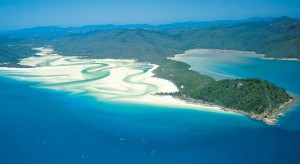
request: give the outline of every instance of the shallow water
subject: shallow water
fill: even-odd
[[[152,70],[158,66],[147,63],[136,62],[132,60],[94,59],[84,59],[77,57],[68,56],[68,57],[59,55],[54,53],[53,49],[49,48],[36,48],[40,51],[34,56],[20,60],[20,64],[24,66],[29,66],[29,68],[10,68],[0,67],[0,74],[4,75],[4,76],[25,81],[37,82],[35,87],[51,89],[59,91],[69,92],[73,94],[78,94],[93,96],[100,99],[104,99],[114,101],[128,101],[148,103],[158,102],[160,99],[150,95],[150,93],[161,92],[173,92],[177,91],[176,85],[164,79],[153,78]]]
[[[182,109],[165,108],[139,105],[120,104],[96,101],[89,97],[71,96],[66,93],[57,93],[47,90],[36,89],[29,87],[31,84],[0,78],[0,84],[1,122],[0,127],[1,131],[0,150],[0,163],[133,163],[165,163],[169,162],[176,163],[221,163],[225,161],[229,163],[251,163],[255,162],[282,163],[288,160],[291,164],[299,162],[300,132],[288,130],[278,127],[272,127],[239,115],[222,114]]]
[[[187,63],[191,65],[192,69],[197,71],[203,74],[211,76],[217,79],[234,78],[258,78],[270,81],[276,85],[285,89],[295,95],[299,97],[300,95],[300,61],[274,60],[267,60],[258,55],[251,52],[233,51],[211,50],[203,50],[198,50],[189,51],[183,56],[176,58],[176,60],[182,61]],[[296,104],[291,107],[290,106],[291,112],[287,112],[285,117],[281,117],[279,122],[279,126],[294,130],[300,131],[300,104],[298,100],[297,104]]]
[[[300,131],[299,125],[300,113],[297,107],[280,120],[280,126],[269,126],[244,116],[209,112],[195,110],[115,103],[100,101],[88,96],[78,95],[73,95],[63,92],[55,92],[51,90],[32,88],[33,84],[28,82],[18,81],[1,77],[0,82],[0,164],[27,163],[34,164],[73,163],[176,163],[180,164],[185,163],[300,163]]]

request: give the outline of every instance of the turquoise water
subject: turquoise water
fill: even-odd
[[[269,126],[241,115],[234,115],[183,109],[103,102],[99,102],[90,97],[69,95],[68,93],[32,88],[32,84],[0,77],[0,164],[28,163],[32,164],[75,163],[146,163],[176,163],[180,164],[191,163],[294,163],[300,163],[300,113],[297,106],[280,120],[280,125],[274,126]],[[286,78],[280,77],[278,82],[274,79],[274,83],[284,87],[288,84],[293,85],[288,90],[299,95],[298,89],[299,79],[291,73],[284,74]],[[292,69],[292,64],[286,64],[284,69],[276,68],[280,71],[284,70],[297,72],[298,64]],[[237,70],[227,68],[236,77],[245,68],[236,66]],[[257,72],[263,76],[263,69],[259,68]],[[257,62],[268,63],[273,61],[262,60]],[[264,77],[272,79],[272,74]],[[262,68],[274,65],[265,64]],[[249,63],[256,59],[250,58]],[[271,72],[276,74],[276,70]],[[245,72],[245,77],[249,76]]]
[[[188,55],[178,58],[177,60],[183,61],[191,65],[192,69],[204,74],[211,76],[217,79],[234,78],[258,78],[270,81],[276,85],[285,89],[289,92],[299,97],[300,95],[300,61],[274,60],[268,60],[264,59],[260,56],[250,52],[232,51],[210,50],[208,51],[202,51],[198,53],[196,51],[188,53]],[[287,129],[300,131],[300,103],[299,100],[296,104],[289,108],[293,111],[287,112],[285,117],[281,117],[278,125]]]

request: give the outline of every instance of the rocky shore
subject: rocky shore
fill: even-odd
[[[279,108],[266,110],[265,112],[261,113],[260,114],[247,112],[235,109],[228,108],[210,103],[203,102],[203,101],[190,98],[184,96],[178,97],[180,96],[172,96],[175,98],[186,102],[187,103],[196,104],[209,107],[217,107],[225,111],[238,113],[241,114],[245,115],[253,119],[261,121],[268,125],[276,125],[279,116],[284,116],[284,114],[289,106],[293,104],[297,101],[297,97],[295,96],[291,96],[291,99],[280,106]]]

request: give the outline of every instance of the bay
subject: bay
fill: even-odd
[[[269,126],[242,115],[235,115],[179,108],[139,105],[102,101],[86,96],[75,96],[69,93],[33,88],[31,83],[0,77],[0,164],[23,163],[37,164],[42,163],[146,163],[299,163],[300,141],[299,123],[300,115],[298,104],[294,105],[292,110],[279,120],[279,125]],[[295,94],[299,94],[297,85],[299,80],[293,73],[284,73],[285,77],[279,77],[276,72],[285,70],[297,72],[298,64],[291,69],[294,62],[265,60],[254,58],[250,58],[244,61],[248,64],[252,62],[257,63],[287,62],[286,66],[281,68],[274,68],[273,75],[261,72],[266,65],[258,65],[257,78],[260,72],[264,79],[269,80]],[[245,72],[240,75],[236,73],[244,70],[243,66],[236,66],[234,70],[232,64],[222,63],[228,70],[221,68],[227,75],[242,77],[248,77]],[[198,68],[188,61],[188,56],[184,61],[191,64],[193,69]],[[255,73],[249,64],[245,66],[251,72]],[[202,62],[200,58],[196,56],[198,64]],[[277,66],[270,63],[270,67]],[[288,75],[292,75],[287,81]]]

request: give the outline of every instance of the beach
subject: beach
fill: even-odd
[[[102,101],[121,102],[128,103],[154,105],[159,106],[166,106],[189,109],[232,114],[238,114],[230,111],[224,111],[221,107],[198,104],[186,102],[168,95],[158,95],[155,93],[170,93],[177,92],[178,88],[171,82],[167,80],[154,77],[156,75],[152,72],[160,66],[148,63],[135,62],[135,60],[113,59],[84,59],[72,56],[62,56],[56,53],[50,48],[45,48],[41,47],[34,50],[40,51],[35,56],[27,58],[21,60],[19,64],[25,66],[29,66],[32,68],[9,68],[1,67],[0,69],[1,73],[8,77],[19,80],[38,82],[32,86],[35,87],[49,89],[64,92],[68,92],[73,96],[79,96],[84,95],[91,96]]]
[[[232,50],[214,49],[193,49],[185,51],[183,54],[177,54],[173,57],[168,58],[174,60],[179,59],[186,56],[200,55],[215,54],[221,53],[227,57],[228,57],[233,54],[237,55],[238,54],[243,54],[239,56],[243,56],[260,57],[261,59],[268,60],[274,60],[291,61],[300,61],[299,59],[295,58],[274,58],[268,57],[264,54],[259,54],[253,51],[246,51]]]
[[[256,54],[255,52],[245,51],[228,50],[212,49],[193,49],[187,51],[183,54],[178,54],[174,57],[169,59],[185,62],[190,65],[192,70],[196,71],[202,74],[210,76],[218,80],[229,79],[252,78],[258,78],[272,82],[280,87],[286,88],[292,98],[287,102],[278,107],[277,109],[272,112],[264,112],[260,114],[251,113],[245,112],[238,110],[232,109],[228,109],[224,108],[224,110],[232,111],[234,112],[243,114],[251,118],[256,120],[260,120],[269,125],[274,125],[278,123],[279,117],[283,115],[288,109],[291,105],[296,104],[298,100],[299,94],[292,92],[294,88],[289,89],[291,85],[287,85],[281,77],[281,76],[286,75],[294,75],[289,72],[293,66],[297,67],[299,60],[290,58],[278,58],[280,59],[267,58],[262,54]],[[284,65],[281,69],[278,65]]]

